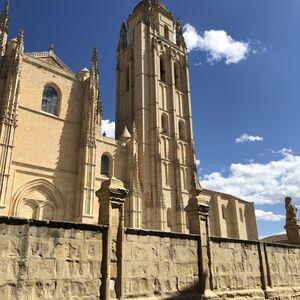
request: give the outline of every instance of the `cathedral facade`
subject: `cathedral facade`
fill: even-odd
[[[24,51],[24,35],[22,30],[16,39],[8,40],[9,6],[5,6],[1,16],[0,31],[0,106],[1,110],[0,129],[0,215],[43,220],[55,220],[97,224],[99,216],[99,204],[95,193],[107,179],[114,177],[122,181],[129,192],[125,204],[125,226],[135,228],[186,233],[188,228],[185,208],[190,198],[199,195],[210,207],[210,229],[213,236],[258,240],[253,204],[223,193],[203,189],[198,181],[193,134],[190,85],[186,46],[180,21],[176,21],[166,7],[157,0],[143,0],[135,7],[126,24],[122,24],[117,52],[116,85],[116,139],[109,138],[101,134],[102,104],[99,94],[99,73],[97,51],[93,51],[90,67],[75,73],[58,58],[52,48],[48,51],[28,53]]]

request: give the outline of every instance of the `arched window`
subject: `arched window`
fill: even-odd
[[[165,114],[162,114],[161,119],[162,133],[166,133],[165,134],[169,133],[169,123],[167,114],[163,113]]]
[[[166,24],[164,27],[164,37],[167,39],[169,39],[169,28]]]
[[[185,130],[185,124],[183,120],[179,120],[178,127],[179,125],[179,138],[183,140],[185,140],[186,136],[185,135],[186,131]]]
[[[101,175],[108,177],[109,177],[109,157],[106,155],[102,155],[101,160]]]
[[[56,90],[51,86],[47,86],[44,88],[42,100],[41,110],[50,114],[56,115],[57,117],[58,113],[58,94]]]
[[[165,61],[163,57],[161,55],[160,60],[160,79],[162,82],[166,82],[166,74],[165,65]]]
[[[174,75],[175,79],[174,77],[175,86],[179,91],[181,87],[180,83],[181,85],[180,71],[180,67],[179,63],[175,62],[174,65]]]

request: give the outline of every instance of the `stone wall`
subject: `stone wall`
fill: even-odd
[[[11,219],[1,217],[0,222],[0,299],[11,300],[33,300],[74,299],[99,299],[101,279],[102,245],[102,234],[105,230],[105,227],[63,223],[34,221],[19,219]]]
[[[132,299],[198,299],[202,293],[209,299],[268,299],[279,300],[300,299],[300,247],[284,245],[210,237],[208,246],[204,244],[201,236],[131,229],[119,226],[115,234],[112,227],[118,224],[118,218],[109,226],[90,225],[59,222],[49,222],[0,217],[0,299],[11,300],[87,300]],[[208,262],[203,257],[203,248],[208,250]],[[203,264],[207,264],[207,269],[202,269]]]
[[[238,298],[244,295],[246,298],[265,299],[300,299],[300,248],[295,246],[289,245],[264,243],[218,238],[211,237],[212,287],[215,294],[223,298]]]
[[[168,296],[180,293],[188,287],[197,284],[199,276],[198,257],[198,238],[197,236],[139,230],[127,229],[125,240],[126,240],[124,252],[124,272],[125,298],[140,297],[155,297]]]

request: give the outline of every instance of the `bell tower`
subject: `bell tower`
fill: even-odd
[[[138,166],[138,176],[142,191],[142,216],[141,227],[156,230],[186,232],[186,218],[184,208],[192,196],[201,190],[196,173],[190,94],[189,71],[186,46],[180,21],[174,22],[173,16],[159,0],[143,0],[135,7],[126,24],[122,23],[117,53],[116,79],[117,83],[116,96],[116,138],[120,137],[125,128],[133,128],[134,123],[136,128],[138,145],[138,154],[136,159]]]

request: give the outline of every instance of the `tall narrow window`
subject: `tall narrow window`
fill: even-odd
[[[50,86],[47,86],[44,88],[42,100],[41,110],[50,114],[56,115],[57,117],[58,113],[58,96],[57,92],[54,88]]]
[[[183,120],[179,120],[178,126],[179,128],[179,138],[183,140],[185,140],[186,136],[185,138],[185,124]]]
[[[242,222],[244,222],[244,216],[242,208],[239,208],[240,220]]]
[[[126,91],[129,91],[130,85],[130,75],[129,66],[127,66],[126,71],[126,76],[125,74],[126,78],[125,87]]]
[[[164,27],[164,37],[167,39],[169,39],[169,28],[166,24]]]
[[[225,205],[222,205],[222,218],[225,219],[226,219],[226,210]]]
[[[162,82],[166,82],[166,76],[165,63],[164,59],[161,55],[160,60],[160,79]]]
[[[106,155],[102,155],[101,160],[101,175],[109,177],[109,157]]]
[[[163,113],[165,114],[162,114],[161,119],[162,133],[163,133],[167,134],[169,131],[169,123],[167,114]]]
[[[180,85],[181,83],[180,72],[180,67],[179,63],[175,62],[174,65],[174,75],[175,79],[174,77],[175,86],[179,91],[181,87]]]

